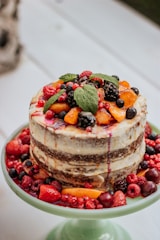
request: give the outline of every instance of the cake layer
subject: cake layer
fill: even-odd
[[[115,162],[108,158],[104,161],[98,164],[94,163],[91,166],[87,161],[83,161],[83,165],[73,165],[65,161],[61,161],[57,159],[50,157],[43,151],[37,147],[34,147],[34,154],[32,151],[31,154],[36,161],[42,168],[46,169],[50,176],[52,176],[60,181],[70,185],[79,186],[84,186],[85,182],[91,182],[94,187],[101,188],[105,188],[111,186],[115,181],[124,177],[131,172],[136,172],[137,168],[143,157],[145,150],[145,144],[143,140],[141,144],[134,152],[129,154],[121,160],[115,161]]]
[[[105,127],[97,125],[93,127],[92,132],[88,132],[84,130],[71,125],[67,126],[59,119],[52,123],[46,121],[43,114],[41,109],[35,109],[35,103],[32,104],[30,108],[30,125],[31,137],[36,141],[40,143],[52,151],[66,154],[79,155],[85,157],[85,155],[101,155],[106,154],[111,149],[110,153],[111,152],[125,148],[134,142],[144,131],[145,124],[146,120],[146,101],[141,95],[137,100],[135,106],[137,110],[137,114],[134,119],[126,120],[120,123],[116,123],[112,125]]]

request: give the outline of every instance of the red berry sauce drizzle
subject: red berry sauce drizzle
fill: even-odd
[[[111,142],[112,134],[110,131],[109,133],[108,136],[109,134],[108,139],[108,144],[107,159],[107,171],[106,184],[108,183],[109,176],[111,172],[111,167],[110,154]]]
[[[117,207],[127,204],[126,198],[135,198],[140,196],[143,198],[148,196],[157,191],[160,180],[160,135],[153,133],[151,127],[147,121],[145,132],[146,151],[137,171],[137,174],[131,173],[125,178],[114,183],[113,189],[104,192],[93,188],[90,183],[86,183],[84,187],[79,189],[81,192],[81,196],[77,195],[77,188],[72,187],[72,194],[63,189],[63,185],[55,179],[47,175],[47,173],[31,160],[29,151],[30,145],[30,133],[29,128],[22,129],[15,138],[9,141],[6,145],[6,154],[5,158],[7,171],[9,175],[18,186],[26,192],[34,197],[47,202],[65,207],[84,209],[97,209]],[[111,170],[110,167],[110,157],[108,153],[107,159],[108,169],[108,177]],[[110,149],[110,145],[112,134],[109,134],[108,148]]]

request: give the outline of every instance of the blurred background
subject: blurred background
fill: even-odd
[[[149,19],[154,22],[158,25],[160,26],[160,1],[158,0],[117,0],[119,1],[126,4],[127,5],[134,9],[140,13],[144,15]]]

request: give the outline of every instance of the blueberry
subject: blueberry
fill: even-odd
[[[124,100],[119,98],[116,100],[116,105],[120,108],[122,108],[124,105]]]
[[[58,115],[58,116],[60,119],[64,119],[65,115],[66,115],[66,111],[61,111]]]
[[[27,160],[25,163],[26,168],[27,167],[31,167],[32,165],[32,161],[31,160]]]
[[[20,158],[22,162],[23,162],[28,159],[29,159],[29,154],[27,153],[25,153],[21,155]]]
[[[127,119],[131,119],[135,117],[137,113],[137,110],[133,107],[131,107],[127,109],[126,112],[126,117]]]
[[[51,183],[54,179],[52,177],[48,177],[44,180],[44,184],[51,184]]]
[[[19,173],[18,178],[20,180],[22,180],[23,176],[27,174],[25,173],[27,172],[23,171]]]
[[[146,145],[146,153],[149,153],[147,154],[152,155],[156,153],[154,148],[148,145]]]
[[[140,163],[140,169],[147,169],[148,167],[148,162],[144,160]]]
[[[130,88],[137,94],[135,95],[139,95],[139,89],[135,87]]]
[[[156,140],[157,134],[153,132],[152,133],[148,135],[148,138],[152,140]]]
[[[18,174],[15,168],[11,168],[10,170],[9,168],[9,174],[11,178],[15,178],[19,175]]]

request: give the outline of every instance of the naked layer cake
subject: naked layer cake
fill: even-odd
[[[145,152],[144,134],[146,121],[146,101],[139,91],[136,87],[132,87],[128,81],[121,80],[115,75],[111,76],[99,73],[93,73],[90,71],[85,71],[80,74],[76,74],[68,73],[61,76],[58,80],[43,87],[31,100],[29,112],[29,125],[31,137],[30,152],[33,160],[46,170],[48,174],[58,180],[65,185],[84,187],[86,183],[90,183],[93,187],[101,189],[107,189],[112,187],[115,181],[126,177],[129,173],[136,172]]]

